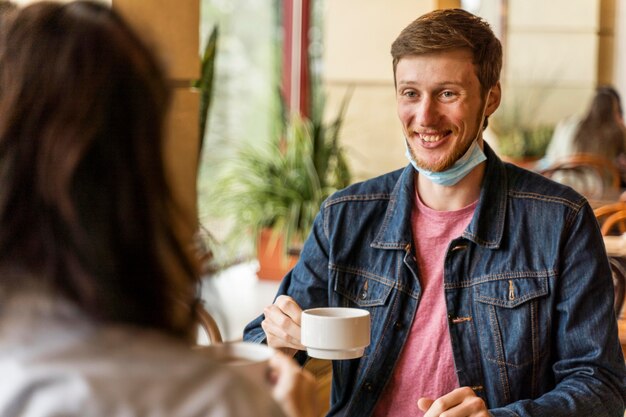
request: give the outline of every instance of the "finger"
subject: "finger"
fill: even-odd
[[[285,314],[289,317],[300,327],[301,322],[301,318],[302,310],[293,298],[285,295],[281,295],[275,300],[274,305],[276,306]]]
[[[433,400],[429,398],[423,397],[424,398],[420,398],[417,403],[418,407],[420,410],[425,412],[430,408],[434,401],[435,400]]]
[[[300,341],[301,333],[300,327],[276,305],[270,305],[264,309],[265,320],[260,324],[267,335],[269,345],[276,348],[286,347],[298,349],[304,349]]]
[[[423,417],[436,417],[447,410],[449,412],[445,415],[454,416],[471,416],[475,417],[488,416],[486,405],[482,399],[478,397],[470,387],[460,387],[438,398],[430,404],[428,410]]]
[[[299,307],[287,296],[288,300],[281,299],[264,309],[264,314],[267,327],[275,336],[290,343],[295,343],[297,347],[303,347],[300,343],[301,337],[300,319],[301,311]],[[297,321],[295,321],[293,315],[297,315]],[[287,314],[289,311],[292,315]],[[286,312],[283,308],[287,310]]]
[[[282,329],[288,334],[293,337],[299,340],[300,338],[301,330],[300,323],[295,321],[292,317],[284,312],[278,305],[274,304],[264,308],[264,312],[265,320]]]
[[[454,390],[434,400],[435,401],[431,400],[427,411],[424,415],[424,417],[438,417],[442,412],[450,410],[456,406],[462,401],[462,396],[456,391],[458,390]]]
[[[305,350],[304,346],[300,343],[299,328],[297,331],[297,335],[293,336],[281,326],[268,319],[266,319],[260,324],[266,335],[268,345],[274,348],[289,348],[299,350]]]

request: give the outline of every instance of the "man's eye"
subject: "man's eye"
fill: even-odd
[[[442,97],[448,99],[453,98],[457,95],[454,92],[450,91],[443,91],[441,94]]]
[[[412,98],[417,97],[417,95],[415,91],[405,91],[404,94],[406,97]]]

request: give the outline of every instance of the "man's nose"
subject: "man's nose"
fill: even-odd
[[[415,119],[420,126],[425,127],[435,126],[437,123],[439,117],[439,113],[436,101],[429,97],[425,96],[416,104],[415,109]]]

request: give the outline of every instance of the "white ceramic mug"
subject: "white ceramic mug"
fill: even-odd
[[[353,359],[363,356],[365,348],[370,345],[370,313],[366,310],[354,308],[328,307],[303,310],[301,320],[301,343],[306,346],[308,355],[315,358],[332,360]]]
[[[248,379],[258,386],[269,386],[269,360],[275,353],[274,349],[266,345],[247,342],[228,342],[198,347],[196,349],[213,360],[226,366]]]

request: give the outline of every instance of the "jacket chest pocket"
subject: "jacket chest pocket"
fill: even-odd
[[[368,276],[367,273],[347,270],[343,269],[336,269],[334,292],[338,299],[338,305],[345,307],[352,307],[361,308],[369,311],[372,325],[371,332],[373,341],[377,338],[382,330],[383,325],[386,321],[387,310],[386,305],[392,289],[392,285],[382,282],[385,278]]]
[[[336,276],[334,289],[336,293],[340,295],[344,305],[352,307],[365,308],[381,306],[385,304],[392,288],[391,282],[388,284],[384,283],[385,278],[379,277],[369,276],[365,273],[340,269],[336,269]]]
[[[481,350],[487,355],[487,359],[501,365],[508,365],[514,367],[522,367],[537,361],[548,344],[546,339],[550,333],[549,324],[547,319],[548,311],[546,300],[549,293],[549,281],[547,273],[533,273],[528,277],[513,276],[509,278],[500,278],[475,285],[473,289],[475,314],[477,321],[477,330],[481,340]]]

